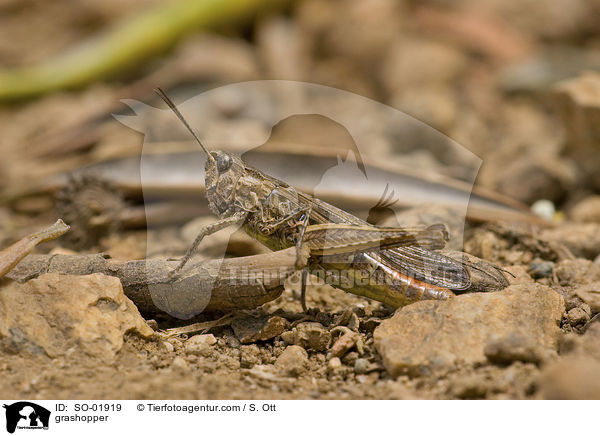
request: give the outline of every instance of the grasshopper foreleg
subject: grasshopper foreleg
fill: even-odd
[[[169,277],[172,277],[184,267],[191,257],[203,238],[216,232],[232,225],[243,223],[248,215],[248,212],[243,211],[241,212],[237,212],[230,217],[222,219],[203,228],[187,251],[185,255],[181,258],[179,263],[175,269],[169,273]]]
[[[283,218],[278,221],[263,226],[262,231],[263,233],[268,234],[272,233],[286,223],[297,218],[298,217],[304,214],[306,216],[300,220],[303,223],[308,220],[308,217],[310,213],[310,207],[298,209],[287,215]]]

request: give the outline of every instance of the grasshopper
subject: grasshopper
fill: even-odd
[[[297,190],[288,184],[244,163],[240,156],[220,150],[209,151],[165,92],[159,88],[154,91],[163,99],[191,134],[206,155],[205,178],[207,200],[211,211],[218,216],[219,220],[203,229],[172,272],[172,278],[183,268],[204,237],[232,225],[241,225],[246,232],[272,250],[279,250],[296,246],[296,267],[302,270],[301,304],[306,312],[305,295],[307,273],[321,275],[335,286],[347,291],[398,307],[423,299],[448,299],[455,295],[452,290],[465,290],[472,284],[469,273],[462,263],[434,251],[443,248],[448,239],[444,224],[412,228],[374,226],[351,214],[319,199]]]

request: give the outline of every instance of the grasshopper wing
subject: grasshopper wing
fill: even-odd
[[[419,280],[438,286],[454,290],[463,290],[469,288],[471,284],[471,280],[468,271],[460,262],[434,251],[426,250],[418,245],[406,247],[398,247],[387,250],[383,250],[380,254],[381,260],[390,266],[403,272]]]

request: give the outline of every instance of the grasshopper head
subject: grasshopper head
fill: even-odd
[[[230,153],[221,150],[209,152],[214,159],[207,159],[205,168],[206,178],[206,189],[209,206],[214,213],[221,217],[225,217],[231,215],[235,210],[234,202],[235,192],[235,188],[239,179],[243,175],[244,169],[244,165],[241,158]]]
[[[235,204],[235,191],[238,181],[245,171],[245,166],[240,158],[232,154],[222,151],[209,151],[200,140],[173,102],[162,89],[158,88],[154,90],[165,102],[171,109],[195,139],[206,155],[207,159],[205,169],[205,181],[207,197],[211,210],[220,217],[227,217],[233,214],[237,208]]]

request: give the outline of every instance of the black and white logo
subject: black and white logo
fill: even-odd
[[[31,402],[21,401],[8,405],[4,405],[6,416],[6,429],[10,434],[14,433],[16,429],[48,429],[50,416],[51,412],[43,407]]]

